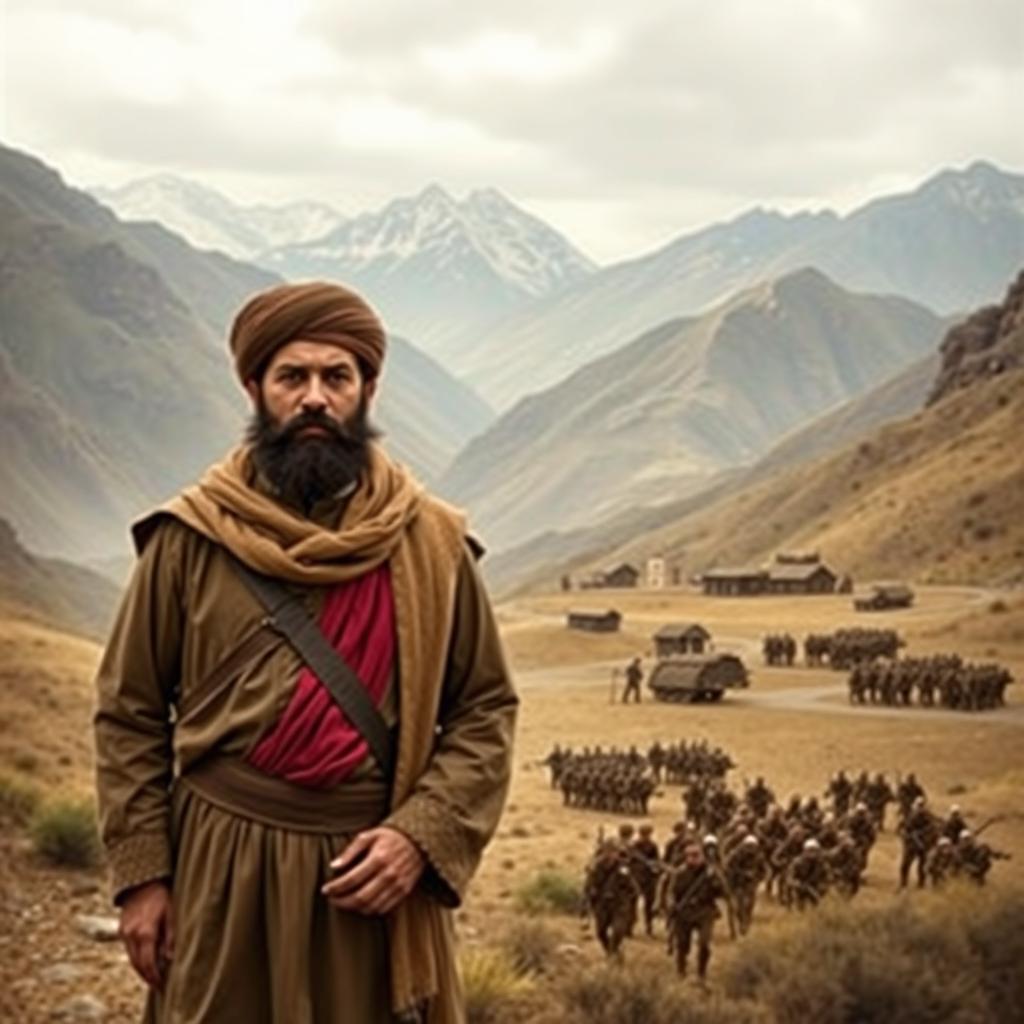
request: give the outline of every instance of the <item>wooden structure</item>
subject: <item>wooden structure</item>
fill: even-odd
[[[771,567],[768,573],[767,592],[775,594],[812,594],[835,593],[838,581],[838,575],[822,562],[792,561],[783,563],[778,562]]]
[[[636,588],[641,576],[640,570],[628,562],[620,564],[602,572],[605,587],[614,588]]]
[[[708,570],[702,574],[701,579],[703,590],[706,595],[726,596],[744,596],[764,593],[767,587],[768,577],[767,571],[753,568],[727,568]]]
[[[675,655],[704,654],[710,642],[711,635],[704,627],[696,623],[676,623],[663,626],[653,636],[657,658],[663,658]]]
[[[567,628],[591,632],[602,633],[617,632],[621,627],[622,615],[616,609],[602,610],[570,610],[567,614]]]
[[[815,555],[780,555],[768,569],[748,567],[707,570],[701,577],[704,594],[722,596],[748,596],[764,594],[828,594],[836,591],[839,580],[839,575]]]
[[[648,559],[646,567],[646,586],[650,589],[663,589],[666,585],[666,564],[664,558],[659,556],[655,556]]]

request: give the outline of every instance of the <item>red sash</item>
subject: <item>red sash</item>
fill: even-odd
[[[300,785],[330,788],[347,778],[368,754],[368,744],[347,719],[316,674],[304,666],[285,712],[249,755],[248,762],[262,771]],[[393,597],[389,570],[386,563],[364,575],[330,589],[318,623],[326,638],[353,670],[378,706],[384,697],[393,668],[395,650]]]

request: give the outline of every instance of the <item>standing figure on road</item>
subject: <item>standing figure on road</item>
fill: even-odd
[[[149,986],[146,1024],[293,1024],[315,1020],[455,1024],[464,1019],[451,918],[497,824],[507,791],[517,702],[463,516],[429,494],[376,443],[369,417],[387,347],[384,326],[360,295],[335,284],[279,285],[252,298],[238,314],[229,337],[234,366],[254,409],[247,437],[193,486],[133,527],[138,560],[98,671],[95,732],[100,822],[129,960]]]
[[[641,685],[644,675],[642,667],[641,657],[635,656],[624,671],[626,681],[622,699],[622,703],[628,703],[632,695],[636,703],[641,703]]]

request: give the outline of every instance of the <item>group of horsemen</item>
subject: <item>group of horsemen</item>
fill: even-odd
[[[972,831],[957,805],[944,817],[931,812],[924,789],[912,772],[892,786],[882,773],[849,777],[841,770],[827,784],[824,805],[814,796],[793,796],[784,808],[761,776],[746,785],[741,798],[727,788],[723,776],[690,776],[683,796],[688,816],[673,826],[672,835],[660,849],[651,824],[621,824],[615,838],[602,837],[586,872],[585,897],[601,945],[610,956],[620,957],[623,940],[633,934],[641,914],[647,935],[653,935],[656,918],[664,919],[669,951],[681,976],[686,973],[691,949],[696,943],[697,979],[704,981],[710,959],[713,926],[724,908],[733,938],[750,930],[759,889],[788,909],[802,910],[815,906],[831,890],[849,899],[859,891],[877,835],[884,830],[887,805],[896,802],[902,853],[899,869],[899,887],[905,887],[915,867],[918,885],[941,886],[954,877],[983,885],[994,861],[1009,856],[980,841],[979,834],[991,821]]]
[[[876,704],[898,707],[917,705],[972,711],[993,709],[1005,705],[1005,690],[1014,680],[1006,667],[993,663],[975,664],[966,662],[957,654],[939,654],[921,657],[897,657],[903,642],[893,629],[854,628],[841,630],[831,634],[810,634],[804,641],[805,664],[818,667],[826,663],[835,669],[848,669],[849,700],[855,705]],[[766,635],[762,646],[764,659],[767,665],[793,666],[797,653],[797,642],[789,633]]]

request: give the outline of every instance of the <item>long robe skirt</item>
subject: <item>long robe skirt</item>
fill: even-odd
[[[224,787],[207,779],[203,785],[177,784],[173,804],[175,863],[172,900],[176,946],[163,993],[149,992],[143,1024],[391,1024],[386,920],[336,910],[318,890],[330,876],[329,864],[359,827],[350,824],[344,831],[316,831],[312,826],[322,807],[307,815],[300,828],[282,826],[279,819],[303,808],[275,798],[260,802],[255,811]],[[274,779],[268,782],[279,790],[300,789]],[[330,815],[330,825],[341,818]]]

